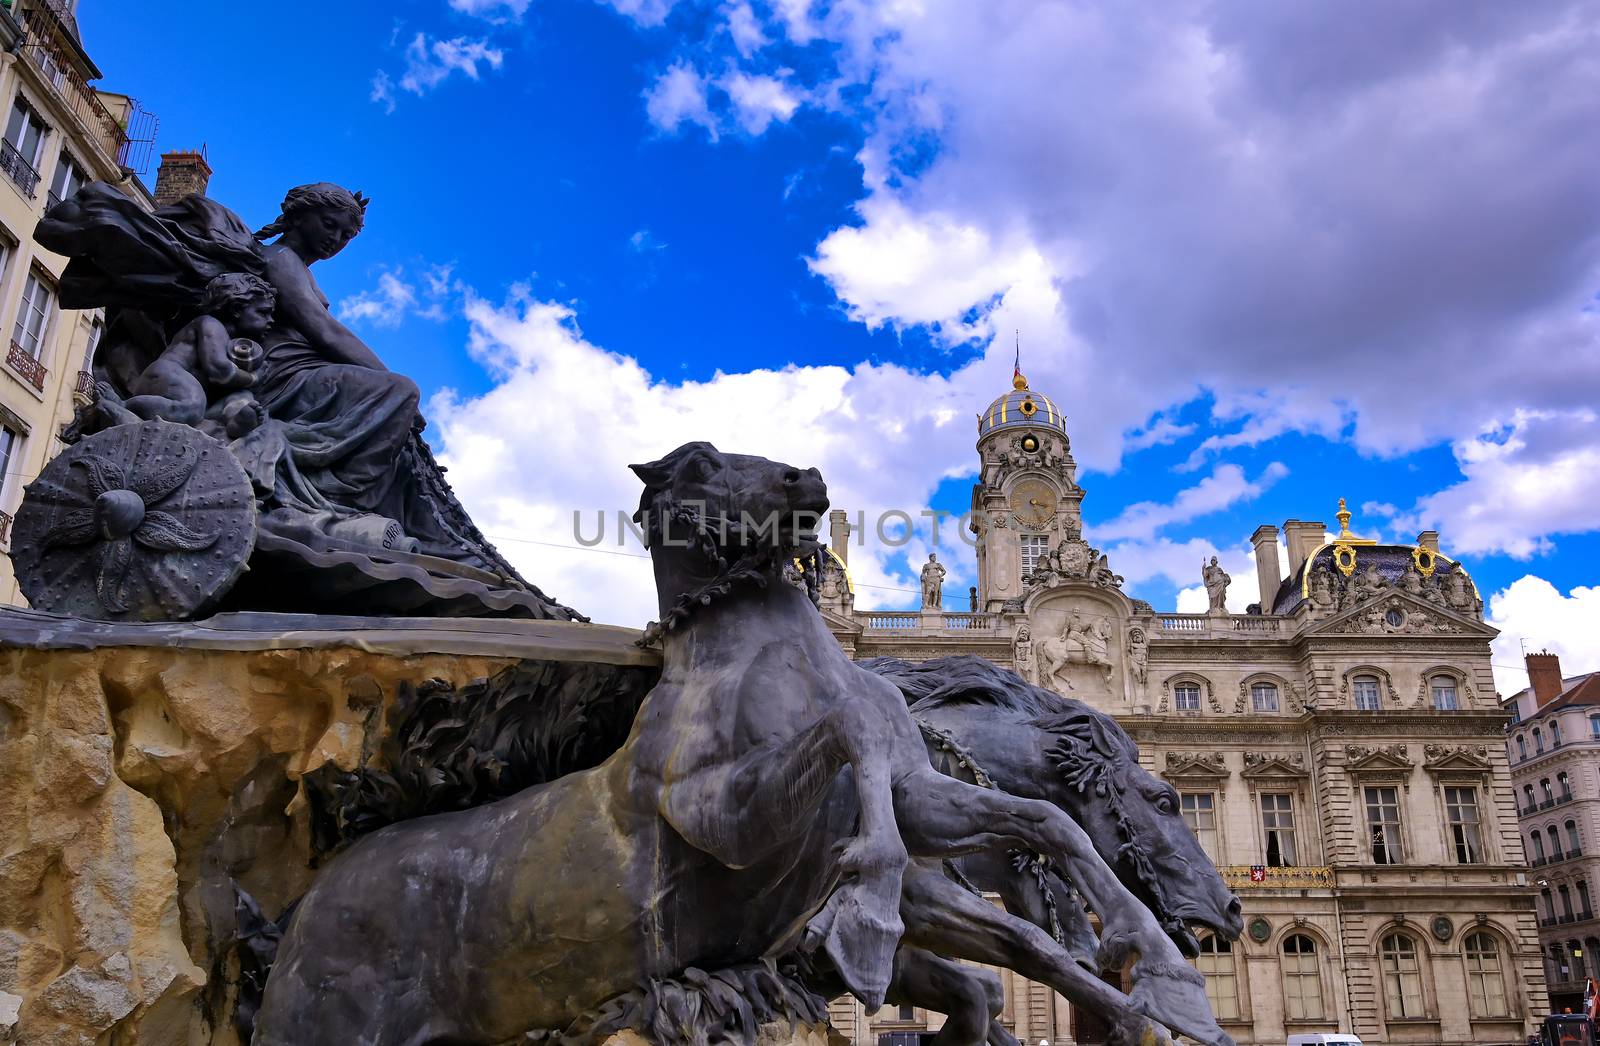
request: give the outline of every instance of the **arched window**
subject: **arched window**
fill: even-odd
[[[1481,931],[1470,934],[1464,940],[1464,950],[1468,981],[1469,1007],[1472,1016],[1476,1018],[1510,1017],[1507,991],[1498,941],[1493,935]]]
[[[1287,1018],[1291,1020],[1324,1020],[1324,1012],[1320,973],[1315,943],[1308,935],[1294,934],[1285,938],[1282,945],[1284,988]]]
[[[1600,715],[1594,715],[1589,718],[1591,733],[1591,738],[1600,738]]]
[[[1563,771],[1558,773],[1556,778],[1557,786],[1558,800],[1565,801],[1572,799],[1572,794],[1569,777],[1567,773]]]
[[[1421,970],[1416,942],[1409,935],[1397,932],[1388,934],[1383,938],[1380,951],[1388,1014],[1390,1019],[1420,1017],[1425,1016]]]
[[[1571,958],[1571,967],[1573,979],[1581,981],[1586,977],[1583,949],[1577,940],[1568,940],[1567,945],[1568,954]]]
[[[1358,710],[1369,710],[1374,711],[1382,709],[1379,692],[1379,680],[1374,676],[1368,675],[1356,676],[1352,681],[1352,686],[1354,697],[1354,707]]]
[[[1519,734],[1516,739],[1519,760],[1526,760],[1528,755],[1525,736]],[[1600,721],[1598,716],[1596,721]]]
[[[1562,884],[1557,886],[1557,891],[1560,901],[1560,916],[1563,921],[1571,921],[1575,918],[1569,886]]]
[[[1539,781],[1542,799],[1543,803],[1553,804],[1555,796],[1548,778],[1543,778]]]
[[[1240,1015],[1237,973],[1231,942],[1214,934],[1207,934],[1199,940],[1200,952],[1196,960],[1196,967],[1205,977],[1205,989],[1215,1015],[1219,1020],[1238,1019]]]
[[[1552,825],[1546,829],[1546,833],[1548,840],[1551,860],[1555,860],[1559,858],[1562,852],[1560,838],[1556,828]]]
[[[1526,801],[1523,813],[1532,813],[1536,807],[1536,801],[1532,784],[1527,784],[1524,787]]]
[[[1443,711],[1459,709],[1457,682],[1454,678],[1442,675],[1435,675],[1430,681],[1434,709]]]
[[[1577,886],[1580,909],[1580,917],[1586,919],[1592,917],[1592,906],[1588,886],[1586,880],[1579,880]]]
[[[1277,685],[1270,683],[1256,683],[1251,686],[1251,693],[1252,711],[1257,712],[1277,712],[1279,708],[1279,697]]]
[[[1542,863],[1546,860],[1547,856],[1542,837],[1536,828],[1530,836],[1532,859],[1536,862]]]
[[[1174,710],[1179,711],[1200,711],[1200,688],[1198,684],[1193,682],[1180,682],[1174,686]]]
[[[1564,825],[1567,845],[1567,858],[1581,856],[1581,846],[1577,824],[1575,820],[1567,820]]]
[[[1552,747],[1559,747],[1562,742],[1560,724],[1560,720],[1551,720],[1550,725]]]
[[[1545,903],[1546,915],[1546,922],[1553,923],[1556,917],[1553,894],[1548,887],[1541,888],[1541,896]]]

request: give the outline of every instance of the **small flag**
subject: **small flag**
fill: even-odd
[[[1250,868],[1250,882],[1265,882],[1267,877],[1267,871],[1265,866],[1259,865],[1252,865]]]

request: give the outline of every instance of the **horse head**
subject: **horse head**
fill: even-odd
[[[956,656],[914,664],[886,658],[863,662],[863,666],[894,681],[909,702],[914,719],[948,733],[1000,789],[1055,803],[1086,831],[1102,858],[1129,890],[1149,908],[1181,950],[1191,957],[1198,954],[1198,941],[1189,926],[1204,926],[1234,940],[1242,930],[1241,906],[1182,818],[1178,796],[1171,786],[1139,766],[1137,746],[1111,717],[1079,702],[1066,699],[980,657]]]
[[[695,606],[706,605],[743,582],[765,585],[790,559],[811,560],[804,577],[813,590],[818,579],[816,529],[828,506],[826,486],[816,468],[804,469],[752,455],[722,453],[706,441],[686,443],[657,461],[630,466],[645,485],[635,518],[655,564],[662,622],[648,631],[657,636],[683,622]]]
[[[1045,753],[1057,772],[1056,786],[1048,797],[1064,807],[1095,841],[1103,856],[1133,893],[1145,902],[1183,952],[1192,958],[1200,947],[1190,926],[1204,926],[1229,939],[1237,939],[1243,927],[1240,901],[1229,889],[1182,816],[1179,795],[1171,785],[1139,766],[1136,745],[1111,718],[1077,702],[1060,700],[1065,710],[1031,718],[1031,725],[1053,738]]]

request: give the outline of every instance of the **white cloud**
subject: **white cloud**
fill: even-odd
[[[440,85],[454,73],[459,73],[474,81],[479,80],[482,67],[497,71],[503,64],[505,51],[490,45],[487,38],[470,39],[466,37],[447,39],[432,39],[419,31],[405,47],[405,67],[396,81],[387,71],[380,70],[374,77],[371,84],[370,100],[385,107],[386,112],[393,113],[396,103],[395,88],[420,96]]]
[[[677,131],[682,124],[689,123],[704,128],[713,141],[718,138],[717,123],[710,110],[705,78],[689,63],[680,61],[675,63],[659,76],[645,93],[647,115],[655,126],[668,133]]]
[[[1171,503],[1139,502],[1128,506],[1113,520],[1092,528],[1092,539],[1107,541],[1122,539],[1150,540],[1160,530],[1175,522],[1186,522],[1200,516],[1220,511],[1242,501],[1252,500],[1289,473],[1288,468],[1280,462],[1273,462],[1253,481],[1247,479],[1241,467],[1231,464],[1218,465],[1211,475],[1193,486],[1180,491]]]
[[[1600,669],[1600,586],[1574,587],[1565,597],[1546,579],[1527,574],[1487,599],[1486,621],[1502,631],[1491,645],[1497,689],[1506,697],[1528,686],[1527,674],[1523,667],[1523,647],[1529,652],[1547,650],[1560,656],[1563,675],[1570,676]]]
[[[777,77],[763,75],[755,76],[740,72],[736,72],[720,79],[719,85],[731,98],[739,125],[750,135],[758,136],[764,133],[773,122],[786,123],[800,106],[801,98],[787,85]]]
[[[1381,455],[1476,438],[1529,412],[1571,413],[1600,401],[1600,313],[1591,307],[1600,261],[1600,196],[1592,191],[1600,137],[1575,130],[1600,124],[1600,7],[1577,0],[1516,4],[1358,0],[1352,8],[1181,0],[1162,9],[1031,0],[1001,6],[960,0],[792,0],[750,7],[770,45],[755,52],[742,5],[704,0],[714,28],[680,52],[754,76],[773,75],[782,54],[797,98],[859,119],[864,193],[857,220],[821,239],[813,264],[852,316],[872,326],[931,326],[944,339],[993,337],[1018,286],[1049,287],[1051,311],[1030,328],[1030,378],[1098,423],[1074,430],[1086,466],[1112,468],[1139,423],[1205,393],[1225,430],[1200,442],[1189,466],[1290,433],[1311,433]],[[1536,550],[1541,535],[1600,526],[1600,512],[1576,518],[1564,498],[1541,495],[1514,516]],[[1494,548],[1516,543],[1474,524],[1471,540]],[[812,48],[803,62],[779,45]],[[1587,436],[1574,468],[1600,440]]]
[[[607,552],[640,552],[636,545],[616,548],[616,510],[629,514],[637,505],[639,487],[627,464],[651,460],[692,439],[708,439],[724,450],[753,453],[823,470],[834,506],[865,513],[869,524],[888,508],[919,516],[941,479],[969,472],[973,435],[970,406],[995,380],[994,368],[978,363],[947,378],[877,365],[796,367],[717,375],[708,381],[672,383],[652,374],[628,357],[608,352],[584,339],[571,307],[519,293],[499,306],[467,294],[465,312],[470,328],[469,351],[496,379],[490,392],[468,398],[446,390],[431,401],[428,413],[453,485],[483,530],[537,583],[599,620],[636,626],[655,614],[649,565],[642,559],[546,545],[573,545],[573,511],[581,510],[585,537],[593,536],[595,510],[607,513]],[[872,537],[849,550],[860,608],[906,604],[916,578],[897,562],[904,553],[919,557],[928,546],[925,528],[904,548],[885,547]],[[953,603],[969,583],[970,555],[947,523],[941,529],[941,560],[950,560]],[[886,401],[905,405],[893,413],[876,409]],[[549,404],[571,405],[572,410],[549,410]]]
[[[649,228],[641,228],[629,236],[629,249],[636,253],[648,253],[665,249],[669,245],[658,240]]]
[[[748,58],[767,45],[769,41],[762,29],[760,20],[747,0],[735,0],[724,6],[723,15],[727,30],[736,48],[742,57]]]
[[[649,28],[662,25],[676,4],[676,0],[600,0],[640,26]]]
[[[449,0],[449,6],[454,10],[492,22],[500,22],[508,20],[520,20],[531,5],[531,0]]]
[[[370,101],[384,106],[386,113],[393,113],[396,107],[396,103],[393,93],[393,83],[388,73],[380,70],[374,76],[371,82]]]
[[[1454,453],[1465,480],[1421,499],[1413,510],[1395,520],[1399,529],[1439,529],[1453,554],[1503,552],[1521,560],[1552,548],[1551,536],[1589,531],[1600,525],[1600,415],[1590,407],[1564,411],[1514,411],[1509,425],[1454,443]]]
[[[374,289],[343,298],[338,304],[336,314],[341,321],[381,328],[397,328],[406,317],[411,316],[437,321],[446,319],[446,298],[456,287],[451,277],[452,265],[432,266],[424,272],[422,290],[406,279],[403,269],[398,268],[381,272]]]

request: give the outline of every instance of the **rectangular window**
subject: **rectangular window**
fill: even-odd
[[[30,272],[25,285],[12,340],[30,356],[37,361],[41,358],[53,302],[53,290],[34,272]]]
[[[80,165],[74,160],[70,154],[63,150],[60,155],[52,180],[50,191],[54,203],[71,198],[88,179]]]
[[[1447,812],[1447,819],[1457,864],[1476,864],[1484,861],[1479,809],[1475,789],[1448,787],[1444,789]]]
[[[1592,716],[1589,720],[1591,731],[1591,738],[1600,739],[1600,716]]]
[[[23,437],[6,426],[0,425],[0,510],[8,510],[3,499],[11,487],[10,477],[14,464],[20,461],[21,456],[19,452]]]
[[[1354,703],[1357,710],[1380,710],[1378,679],[1368,676],[1362,676],[1353,680]]]
[[[1432,686],[1432,693],[1434,709],[1443,711],[1459,709],[1457,687],[1455,681],[1451,679],[1441,677],[1433,679]]]
[[[1230,942],[1212,937],[1202,941],[1202,949],[1194,964],[1205,979],[1205,990],[1214,1015],[1219,1020],[1239,1020],[1241,1014],[1239,1000],[1238,977]]]
[[[1200,711],[1200,689],[1198,685],[1193,683],[1178,683],[1174,689],[1174,707],[1176,711]]]
[[[1370,855],[1374,864],[1400,864],[1403,860],[1400,819],[1397,787],[1368,787],[1364,790],[1370,841]]]
[[[1251,698],[1253,712],[1277,712],[1279,708],[1279,702],[1278,689],[1274,684],[1264,683],[1251,686]]]
[[[1261,808],[1265,842],[1265,864],[1270,867],[1288,867],[1297,864],[1292,794],[1268,794],[1261,795]]]
[[[1023,578],[1028,577],[1039,563],[1044,559],[1048,551],[1048,537],[1043,535],[1020,534],[1021,568]]]
[[[37,172],[44,138],[47,129],[41,118],[19,97],[14,103],[4,135],[5,140],[33,172]],[[35,184],[38,175],[34,173]]]
[[[1180,797],[1182,815],[1185,821],[1197,837],[1202,849],[1213,862],[1218,861],[1216,816],[1214,795],[1209,793],[1182,793]]]

